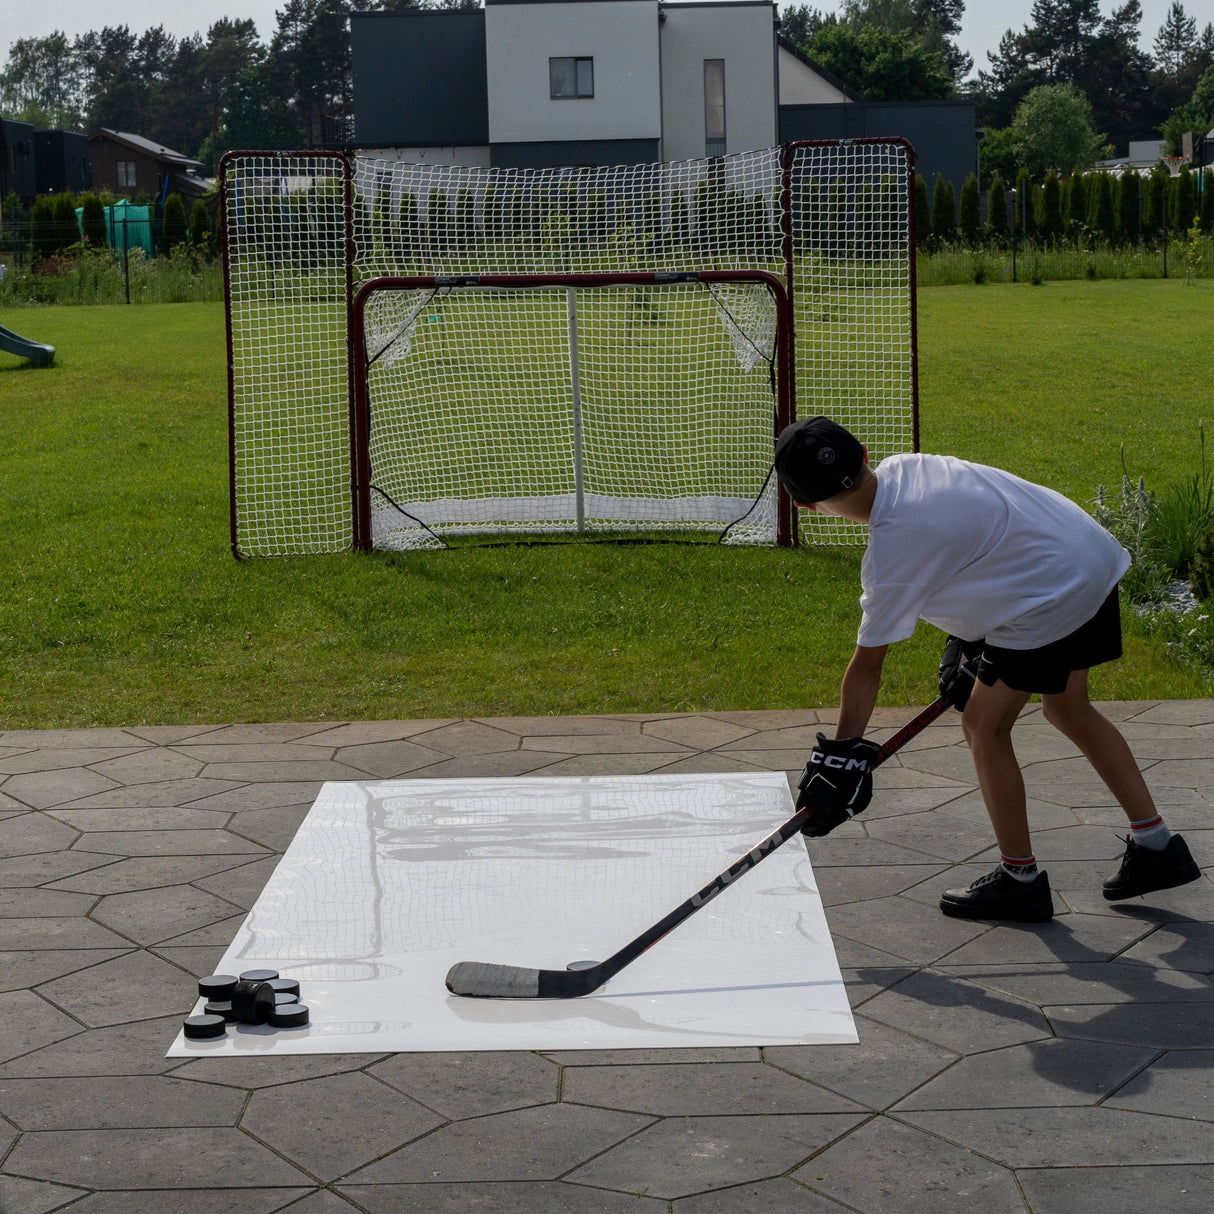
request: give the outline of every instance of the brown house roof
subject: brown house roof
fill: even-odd
[[[164,163],[167,167],[184,171],[203,167],[201,162],[156,142],[135,134],[102,128],[88,136],[90,142],[103,139],[118,143]]]

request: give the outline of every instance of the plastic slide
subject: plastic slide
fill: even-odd
[[[32,341],[0,325],[0,349],[28,359],[34,367],[42,367],[51,365],[55,351],[53,346]]]

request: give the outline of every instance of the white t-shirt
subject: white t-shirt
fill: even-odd
[[[910,637],[920,617],[948,633],[970,640],[984,637],[992,644],[1011,649],[1033,649],[1064,637],[1093,616],[1130,564],[1129,554],[1081,508],[1058,493],[1001,470],[947,456],[908,454],[885,458],[876,469],[878,482],[868,528],[868,545],[862,564],[860,646],[880,646]]]

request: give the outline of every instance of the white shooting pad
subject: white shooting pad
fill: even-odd
[[[560,778],[436,779],[327,783],[215,972],[232,974],[263,967],[300,980],[312,1023],[296,1030],[230,1024],[224,1040],[192,1041],[179,1034],[167,1056],[374,1052],[549,1050],[838,1043],[858,1040],[807,851],[798,837],[775,851],[594,994],[568,1000],[483,1000],[449,995],[443,979],[453,963],[470,960],[558,970],[576,959],[604,960],[695,893],[792,815],[787,779],[777,773]]]

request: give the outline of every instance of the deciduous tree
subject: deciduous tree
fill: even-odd
[[[1092,124],[1090,103],[1076,88],[1065,84],[1039,86],[1029,93],[1018,108],[1013,122],[1021,163],[1037,176],[1053,168],[1064,172],[1092,167],[1104,142]]]

